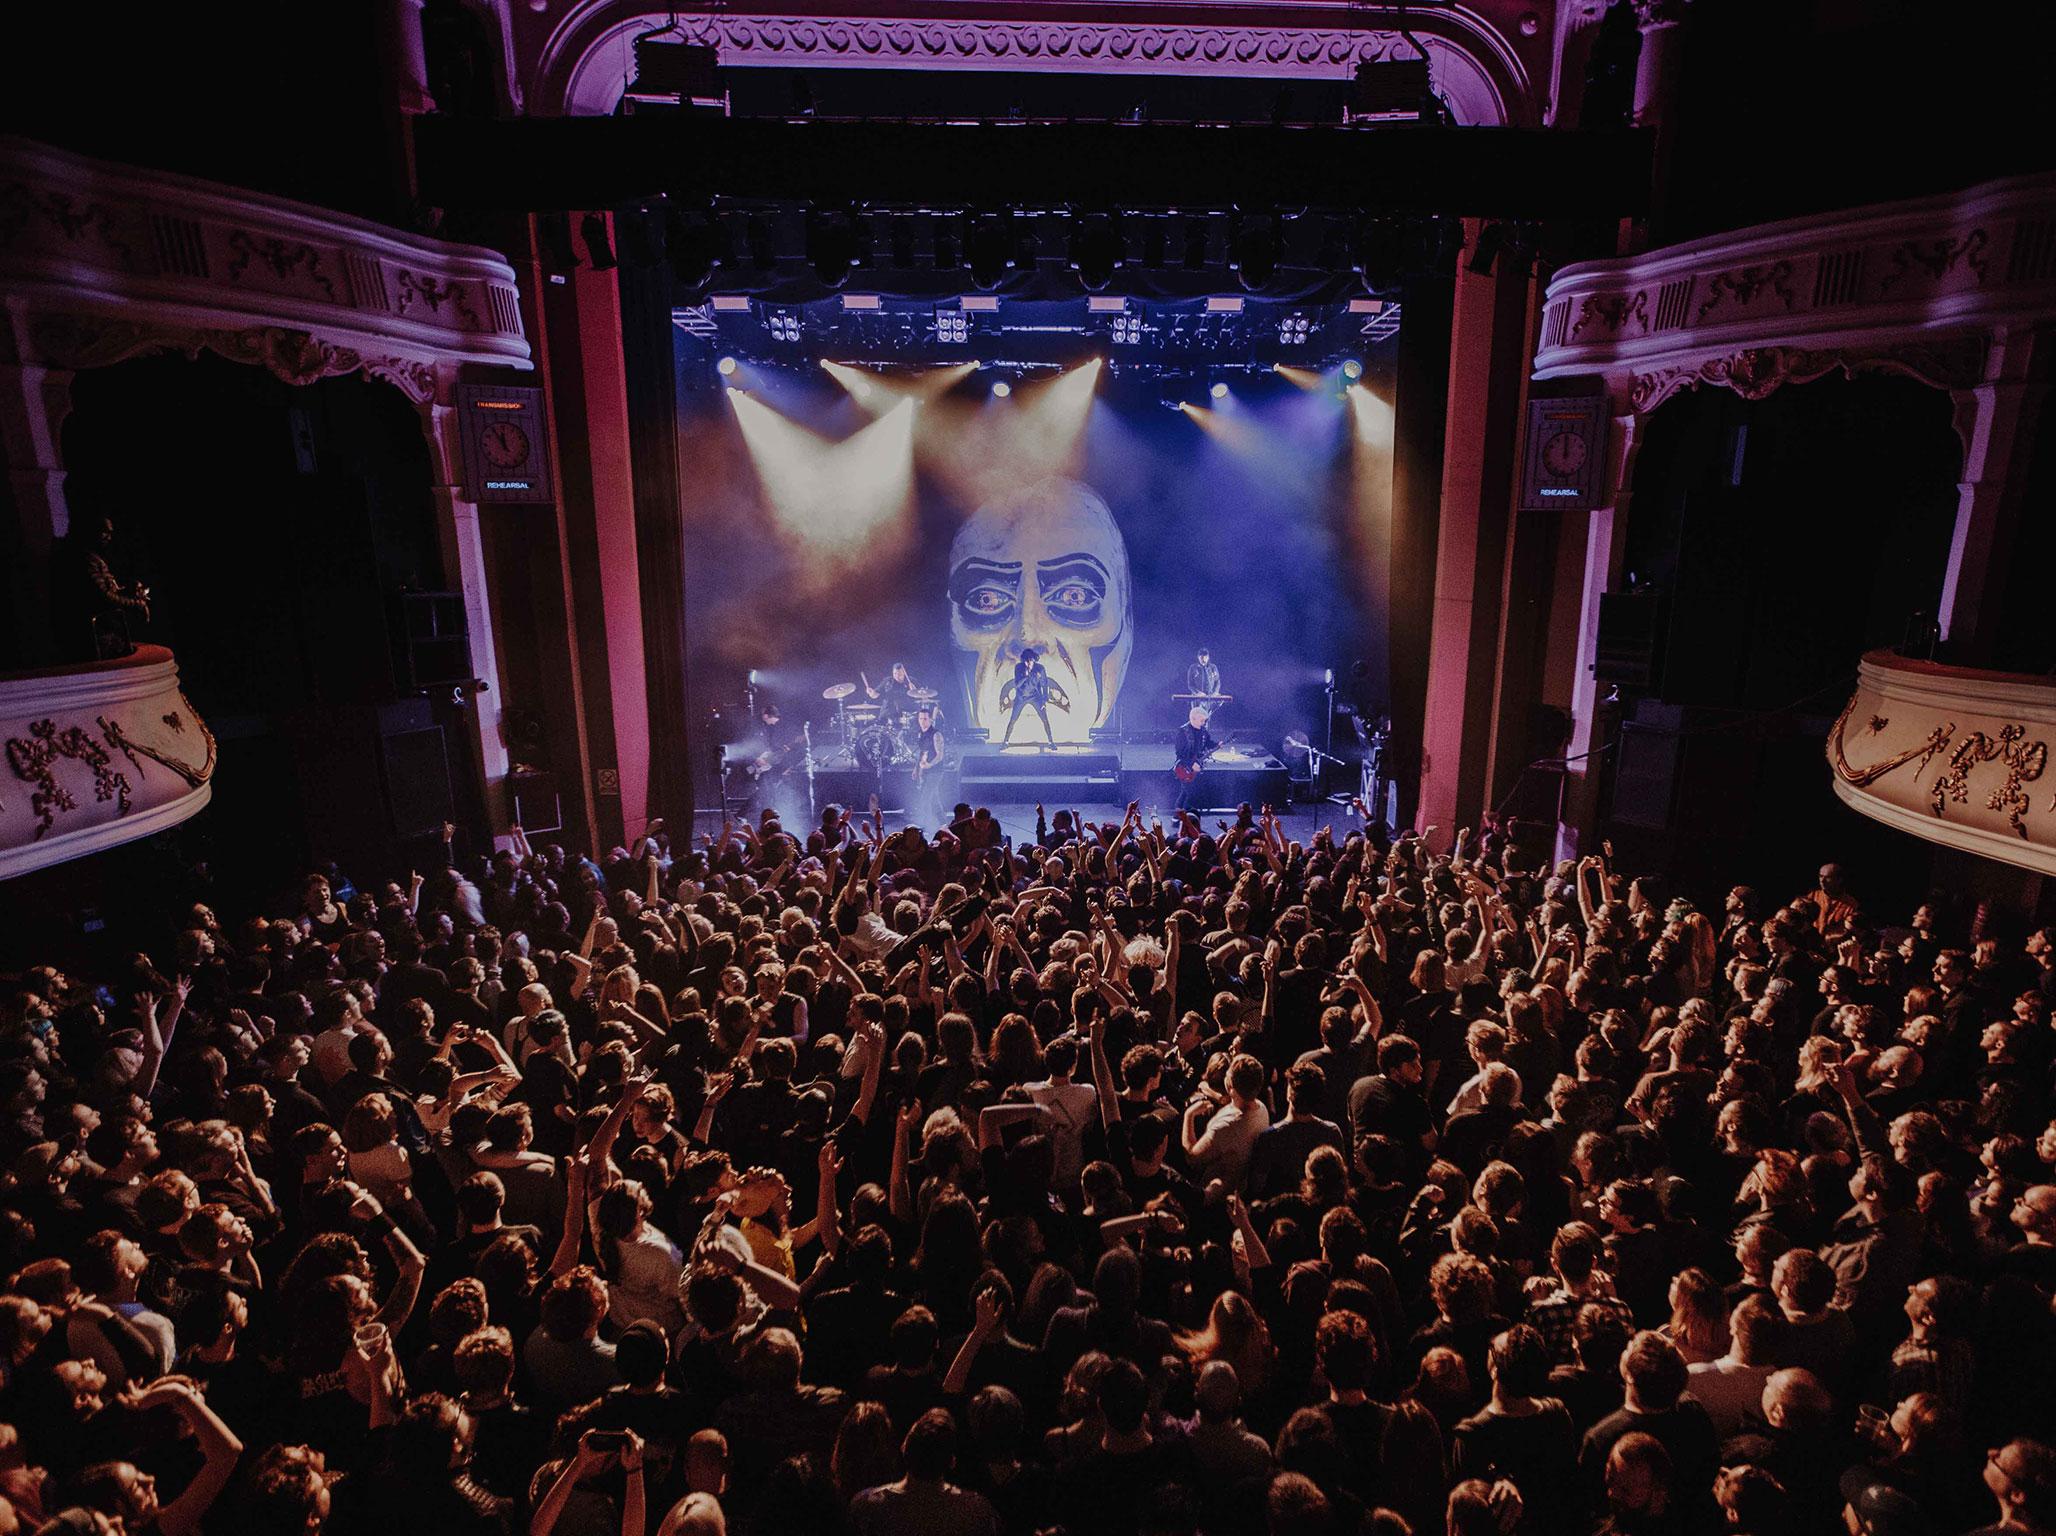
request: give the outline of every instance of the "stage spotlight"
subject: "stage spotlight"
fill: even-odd
[[[1276,220],[1268,216],[1258,216],[1246,220],[1236,232],[1231,245],[1230,266],[1246,289],[1256,291],[1268,286],[1276,274],[1279,257],[1279,240]]]
[[[1009,242],[1007,227],[1000,218],[988,218],[980,221],[974,226],[966,243],[966,256],[974,284],[981,289],[992,289],[1000,284],[1014,265],[1014,254]]]
[[[1213,399],[1218,400],[1226,399],[1230,392],[1228,384],[1223,381],[1217,381],[1211,387],[1210,393]]]
[[[725,377],[735,375],[738,365],[737,360],[732,356],[724,356],[718,360],[716,367],[719,373]]]
[[[1109,216],[1095,214],[1077,222],[1071,232],[1068,251],[1068,263],[1088,291],[1097,292],[1107,287],[1121,263],[1121,250],[1118,232]]]
[[[1168,247],[1168,219],[1153,218],[1145,221],[1142,242],[1142,265],[1152,270],[1162,269],[1166,266]]]
[[[1367,293],[1378,294],[1391,290],[1400,284],[1407,269],[1406,246],[1407,234],[1404,222],[1388,218],[1366,220],[1359,235],[1355,268]]]
[[[1341,372],[1344,378],[1353,381],[1359,379],[1363,372],[1363,365],[1359,360],[1351,358],[1344,361],[1341,366]]]
[[[655,267],[667,260],[669,215],[674,211],[666,199],[659,199],[656,205],[631,206],[617,213],[615,221],[616,244],[619,258],[624,265],[637,268]]]
[[[705,288],[724,264],[722,245],[717,228],[704,214],[687,214],[674,208],[667,215],[664,239],[669,264],[679,287],[687,293]]]
[[[991,388],[992,397],[1004,399],[1012,394],[1011,386],[1007,380],[1001,379],[994,382]]]
[[[818,280],[829,289],[839,289],[848,281],[851,269],[861,263],[859,233],[854,220],[847,213],[831,210],[815,210],[807,214],[805,236],[805,255]]]
[[[939,272],[953,270],[959,266],[958,253],[959,239],[957,229],[958,220],[953,216],[938,216],[933,223],[932,256],[932,267]]]

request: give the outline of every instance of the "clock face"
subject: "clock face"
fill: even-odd
[[[524,464],[529,458],[531,446],[527,434],[515,423],[497,420],[485,428],[479,441],[486,463],[497,469],[510,469]]]
[[[1567,477],[1576,473],[1583,465],[1587,452],[1587,446],[1582,436],[1568,431],[1560,431],[1544,443],[1542,455],[1544,467],[1554,476]]]

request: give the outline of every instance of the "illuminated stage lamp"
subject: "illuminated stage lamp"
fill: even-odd
[[[1011,387],[1007,380],[1002,379],[994,382],[991,389],[991,393],[994,398],[1007,398],[1011,393]]]
[[[1216,400],[1225,399],[1229,394],[1229,385],[1223,381],[1217,381],[1211,387],[1210,394]]]
[[[1363,372],[1363,364],[1357,359],[1346,359],[1341,366],[1341,372],[1344,378],[1353,381],[1359,379]]]
[[[737,360],[731,356],[724,356],[717,361],[717,371],[725,377],[733,376],[736,372],[738,367]]]

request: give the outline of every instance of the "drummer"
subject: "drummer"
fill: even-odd
[[[933,691],[916,688],[903,661],[894,661],[889,674],[879,685],[873,686],[866,679],[864,685],[868,698],[880,702],[883,722],[896,729],[913,709],[918,693],[933,699]]]

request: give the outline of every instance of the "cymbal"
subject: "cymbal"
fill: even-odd
[[[879,704],[866,702],[861,704],[849,705],[845,707],[845,712],[853,719],[867,719],[875,717],[882,711]]]
[[[909,696],[915,700],[926,701],[934,701],[938,696],[937,691],[932,688],[917,686],[908,689]]]
[[[1173,699],[1184,700],[1223,702],[1231,701],[1234,696],[1225,694],[1205,693],[1185,693],[1181,692],[1170,695]]]
[[[856,692],[856,685],[846,682],[831,685],[824,689],[821,696],[826,700],[833,701],[839,701]]]

